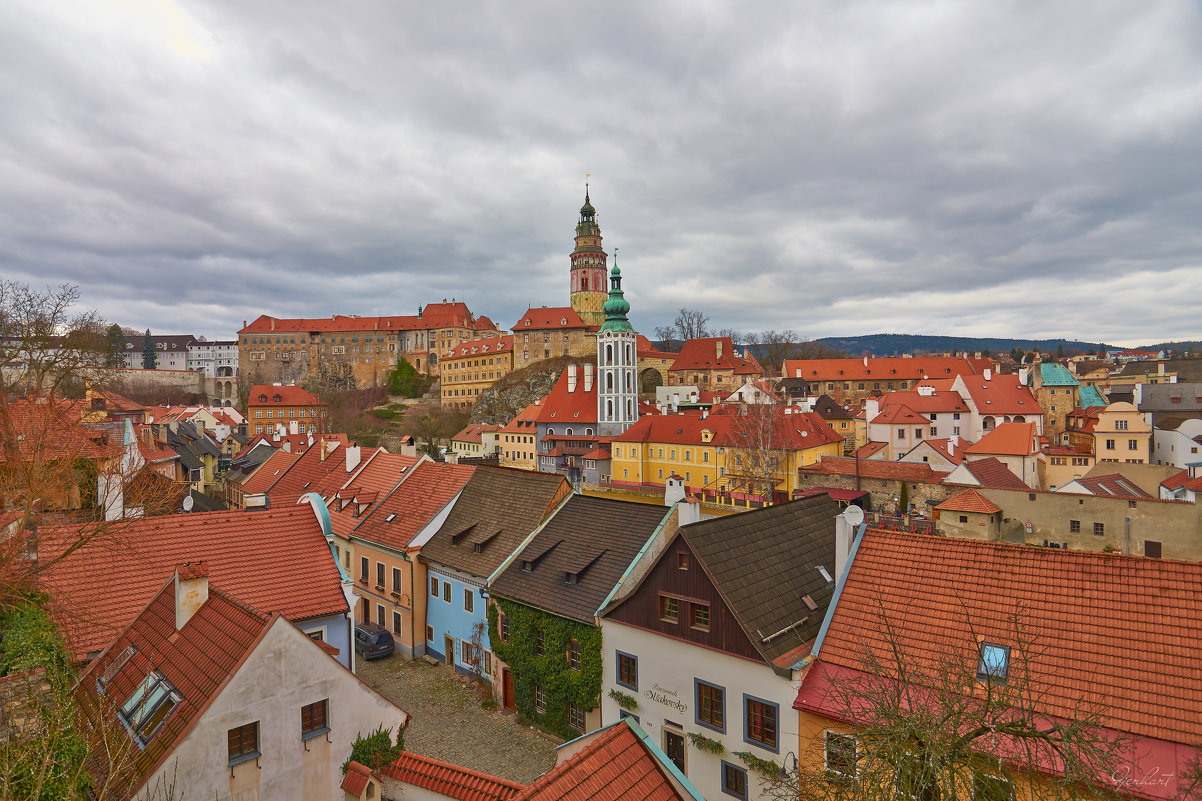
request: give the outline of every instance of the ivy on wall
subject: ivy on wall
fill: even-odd
[[[541,611],[525,605],[498,598],[488,608],[490,646],[493,652],[508,665],[512,675],[516,707],[520,713],[543,728],[570,740],[581,733],[568,725],[568,702],[573,701],[585,712],[598,707],[602,680],[601,633],[599,628]],[[580,647],[580,671],[573,670],[568,659],[569,644],[574,638]],[[541,686],[545,694],[545,711],[540,713],[535,710],[534,685]],[[508,619],[508,642],[501,642],[497,607]],[[540,629],[543,635],[544,654],[536,654],[536,632]]]

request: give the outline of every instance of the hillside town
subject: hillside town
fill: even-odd
[[[228,340],[71,327],[51,293],[7,285],[43,315],[34,327],[3,316],[2,458],[4,771],[27,788],[97,798],[511,799],[1060,798],[1186,799],[1202,793],[1202,677],[1195,658],[1202,636],[1202,359],[1131,350],[1086,354],[956,352],[894,356],[809,353],[803,341],[772,349],[733,334],[636,332],[622,286],[640,274],[610,257],[587,189],[570,250],[563,306],[532,306],[506,329],[455,297],[397,316],[257,317]],[[355,419],[459,421],[457,431],[402,427],[368,441],[347,426],[347,397],[374,402]]]

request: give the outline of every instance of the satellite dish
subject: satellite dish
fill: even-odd
[[[194,505],[194,498],[190,495],[184,498],[182,504],[182,508],[184,512],[189,512],[193,509]]]
[[[845,521],[854,527],[859,526],[864,520],[864,512],[860,507],[853,505],[849,505],[842,514]]]

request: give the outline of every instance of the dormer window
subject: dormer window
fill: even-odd
[[[267,400],[267,396],[265,395],[260,395],[258,399],[260,403],[261,402],[266,402]]]
[[[1009,663],[1010,647],[987,642],[983,642],[980,647],[977,674],[979,680],[1003,682],[1007,681]]]

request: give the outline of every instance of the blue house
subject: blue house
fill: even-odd
[[[480,466],[468,481],[444,523],[421,549],[420,556],[427,568],[426,652],[466,674],[478,671],[491,679],[493,658],[490,651],[484,590],[488,577],[523,547],[542,522],[571,494],[571,487],[563,476],[506,468]]]

